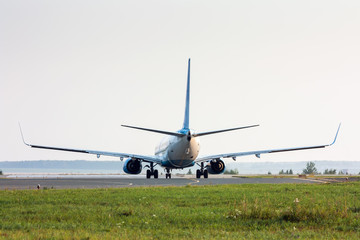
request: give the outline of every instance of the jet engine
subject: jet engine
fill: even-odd
[[[142,170],[142,166],[141,161],[137,159],[134,160],[130,158],[126,160],[123,167],[124,172],[130,174],[139,174]]]
[[[225,170],[225,166],[224,162],[220,159],[215,159],[211,161],[210,162],[206,167],[206,168],[208,171],[208,173],[213,174],[220,174],[224,172]]]

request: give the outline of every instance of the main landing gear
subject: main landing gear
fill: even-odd
[[[171,179],[171,175],[170,170],[169,168],[166,168],[166,180],[167,178]]]
[[[201,162],[200,169],[199,168],[196,172],[196,178],[198,178],[199,179],[203,174],[204,178],[208,178],[208,171],[209,170],[205,169],[204,164],[204,162]]]
[[[150,166],[146,166],[149,167],[149,170],[146,171],[146,178],[148,179],[152,177],[150,176],[154,176],[155,179],[159,178],[158,177],[158,170],[154,170],[154,165],[151,161]]]

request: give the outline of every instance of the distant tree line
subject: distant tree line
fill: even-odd
[[[289,170],[285,170],[287,171],[281,170],[279,173],[279,175],[292,175],[293,174],[293,170],[291,169]]]
[[[224,174],[228,174],[235,175],[239,174],[238,170],[236,169],[232,169],[230,170],[226,170],[225,169]]]
[[[308,162],[305,169],[303,169],[302,174],[321,174],[317,169],[314,162]],[[281,170],[279,173],[279,175],[291,175],[293,174],[293,170],[291,169],[289,170],[285,170],[287,171]],[[324,172],[324,174],[336,174],[336,170],[334,169],[326,169]],[[340,172],[339,173],[340,175]]]
[[[0,175],[3,175],[3,173],[1,169],[0,171]]]
[[[324,173],[322,174],[336,174],[337,170],[335,169],[325,169]],[[339,174],[341,172],[340,170]]]
[[[315,166],[315,163],[313,162],[309,162],[306,164],[306,168],[304,169],[303,170],[302,174],[321,174],[321,172],[318,172]],[[334,176],[337,172],[337,170],[335,169],[324,169],[326,170],[322,173],[328,175],[329,175],[333,174]],[[338,174],[341,175],[348,175],[348,174],[347,170],[339,170]],[[359,174],[360,176],[360,171]]]
[[[348,173],[347,172],[343,172],[341,169],[338,174],[341,175],[348,175]]]

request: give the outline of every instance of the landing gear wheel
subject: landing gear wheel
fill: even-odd
[[[204,174],[203,172],[204,178],[206,178],[207,180],[208,176],[208,170],[204,170]]]
[[[155,176],[153,177],[157,179],[158,177],[158,170],[154,170],[154,163],[151,162],[150,165],[145,166],[149,168],[146,172],[146,178],[149,179],[152,177],[150,176]]]
[[[201,176],[201,173],[199,169],[197,170],[196,171],[196,178],[198,178],[198,180]]]
[[[166,168],[166,180],[167,178],[171,179],[171,175],[170,170],[169,168]]]
[[[204,162],[201,162],[200,168],[201,166],[201,168],[196,170],[196,178],[199,178],[197,179],[201,178],[202,174],[206,180],[208,177],[208,171],[204,166]]]

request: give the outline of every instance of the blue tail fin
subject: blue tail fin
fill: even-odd
[[[188,68],[187,83],[186,98],[185,109],[185,113],[183,127],[185,129],[189,129],[189,111],[190,93],[190,59],[189,57],[188,64]]]

